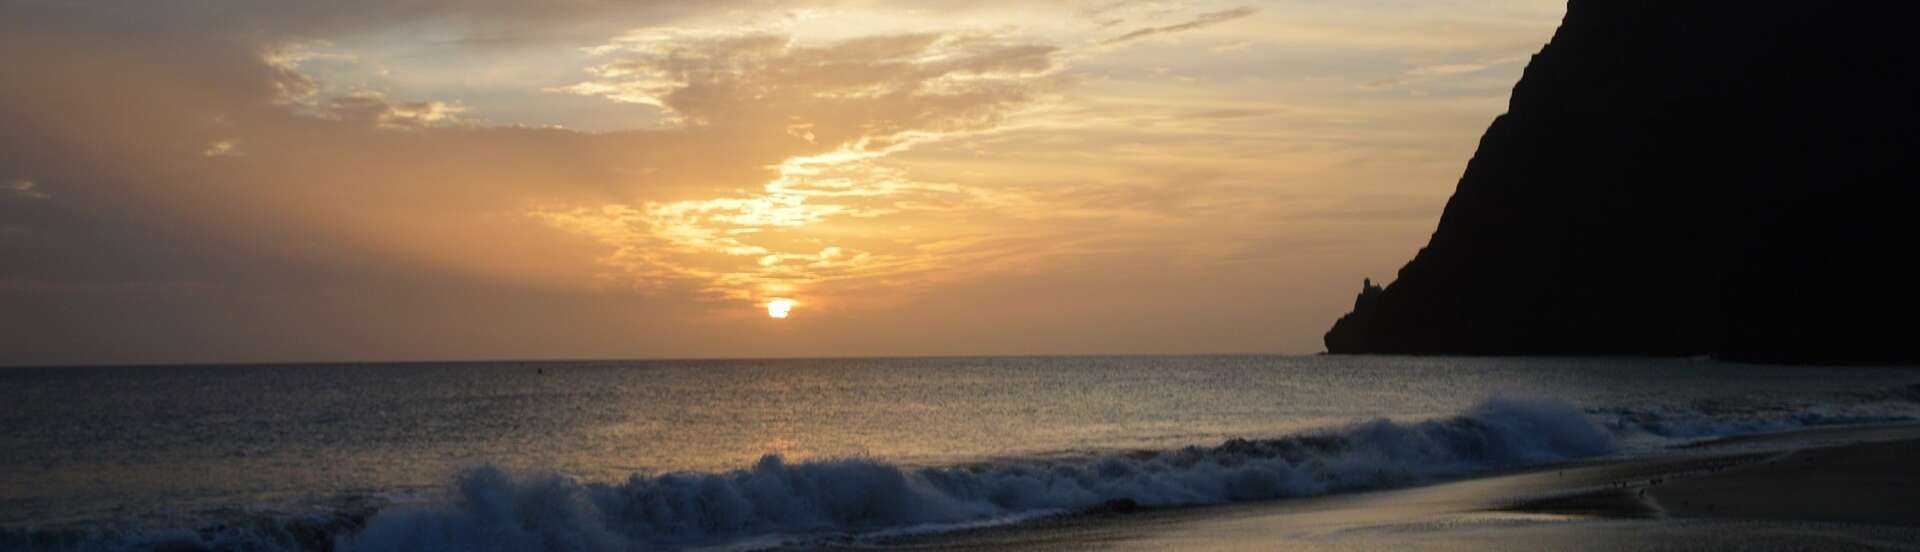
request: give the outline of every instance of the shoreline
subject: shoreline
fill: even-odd
[[[1263,549],[1277,547],[1364,549],[1404,547],[1463,549],[1609,548],[1644,545],[1734,549],[1755,546],[1911,549],[1920,536],[1920,422],[1811,429],[1717,439],[1673,447],[1667,455],[1570,462],[1433,482],[1419,486],[1280,500],[1152,510],[1071,514],[1004,526],[883,540],[878,547],[921,550]]]
[[[1510,511],[1591,515],[1616,518],[1697,518],[1852,523],[1920,528],[1920,463],[1920,424],[1891,424],[1848,428],[1818,428],[1778,434],[1739,436],[1686,445],[1678,449],[1709,450],[1738,446],[1765,445],[1770,441],[1790,440],[1812,444],[1788,449],[1709,456],[1694,463],[1616,481],[1618,486],[1513,505]]]
[[[1706,476],[1685,478],[1650,487],[1646,495],[1651,505],[1673,517],[1835,522],[1920,527],[1920,464],[1920,438],[1900,441],[1797,450]]]
[[[1628,456],[1606,456],[1434,477],[1393,486],[1298,497],[1164,508],[1142,507],[1125,498],[1076,513],[1038,514],[1014,520],[909,527],[898,531],[785,540],[776,534],[721,545],[717,550],[898,548],[942,550],[1168,549],[1225,549],[1287,546],[1374,549],[1401,545],[1428,548],[1427,538],[1475,540],[1523,535],[1565,537],[1569,532],[1602,531],[1582,538],[1602,542],[1620,532],[1679,532],[1678,537],[1715,537],[1731,523],[1800,545],[1805,537],[1842,538],[1890,530],[1920,544],[1920,470],[1907,460],[1920,457],[1920,421],[1811,428],[1701,440]],[[362,534],[378,509],[318,523],[262,518],[225,522],[194,530],[204,538],[234,526],[286,538],[299,549],[332,550],[341,538]],[[0,550],[15,545],[76,549],[98,535],[88,529],[0,532]],[[1794,528],[1810,523],[1829,524],[1809,534]]]

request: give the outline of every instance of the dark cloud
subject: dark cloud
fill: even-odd
[[[420,25],[439,26],[480,41],[508,36],[525,38],[556,35],[555,29],[606,37],[629,28],[659,24],[690,15],[722,9],[770,4],[753,0],[712,0],[695,3],[654,0],[616,1],[592,0],[337,0],[321,2],[298,0],[91,0],[83,3],[54,0],[0,0],[0,12],[17,19],[62,18],[87,21],[94,26],[140,30],[181,36],[209,35],[256,43],[270,43],[293,39],[327,39]]]
[[[408,2],[110,2],[70,3],[0,2],[0,195],[0,352],[0,363],[431,356],[462,348],[446,313],[521,306],[520,318],[559,317],[556,309],[592,288],[600,247],[524,215],[531,203],[624,201],[651,190],[749,185],[770,176],[766,167],[807,145],[784,135],[642,132],[589,135],[556,130],[446,126],[451,104],[434,100],[396,100],[370,94],[315,98],[316,82],[272,55],[296,36],[377,29],[385,15],[430,19],[446,12],[507,26],[519,17],[542,18],[531,5]],[[599,302],[664,313],[680,307],[617,292]],[[452,325],[510,327],[519,324],[477,319]],[[618,316],[627,326],[621,333],[652,324]]]

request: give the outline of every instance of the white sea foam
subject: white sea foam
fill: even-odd
[[[1629,443],[1656,443],[1821,425],[1910,420],[1916,403],[1900,398],[1859,403],[1756,410],[1670,409],[1582,409],[1554,400],[1491,398],[1449,417],[1416,421],[1370,420],[1273,439],[1227,441],[1223,445],[1039,460],[1002,460],[955,466],[917,467],[859,458],[791,462],[771,454],[748,468],[718,473],[635,474],[620,483],[590,482],[553,474],[513,473],[489,465],[461,471],[439,500],[395,503],[371,514],[342,514],[335,519],[255,520],[196,530],[80,535],[0,534],[0,550],[48,548],[65,550],[176,549],[258,550],[332,548],[344,550],[617,550],[699,548],[742,549],[806,543],[859,542],[872,538],[1014,522],[1051,514],[1108,509],[1194,505],[1302,496],[1416,483],[1442,477],[1619,453]]]
[[[1435,476],[1606,454],[1616,449],[1613,437],[1572,406],[1550,401],[1491,399],[1451,418],[1405,423],[1378,419],[1337,429],[1272,440],[1234,440],[1218,446],[1110,455],[1067,461],[1005,461],[956,467],[910,468],[864,458],[795,462],[769,455],[751,467],[730,472],[636,475],[621,484],[590,483],[553,475],[515,475],[488,466],[460,474],[450,500],[438,506],[388,509],[375,516],[363,532],[341,539],[342,548],[354,550],[610,550],[707,545],[770,535],[798,538],[850,538],[907,528],[1013,520],[1041,513],[1138,506],[1159,507],[1287,497],[1409,483]]]
[[[1904,422],[1920,419],[1920,402],[1903,398],[1849,403],[1786,404],[1766,406],[1673,408],[1589,408],[1588,416],[1620,438],[1625,448],[1639,452],[1680,444],[1725,437],[1797,430],[1820,427]]]

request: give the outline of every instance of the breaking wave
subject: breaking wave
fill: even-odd
[[[746,468],[719,473],[634,474],[622,483],[592,482],[554,474],[514,473],[488,465],[461,471],[438,500],[371,508],[321,517],[247,520],[198,530],[117,534],[24,532],[0,533],[0,549],[110,550],[131,549],[204,550],[623,550],[707,547],[760,548],[792,544],[857,543],[877,537],[1007,523],[1053,514],[1209,504],[1303,496],[1413,484],[1436,478],[1605,455],[1631,449],[1626,443],[1649,437],[1662,442],[1821,425],[1913,420],[1913,400],[1892,399],[1904,412],[1784,408],[1762,411],[1579,409],[1559,401],[1491,398],[1447,418],[1406,422],[1379,419],[1273,439],[1234,439],[1216,446],[1090,455],[1066,459],[993,461],[953,466],[916,467],[860,458],[792,462],[773,454]]]
[[[1098,455],[1062,460],[1009,460],[940,467],[914,467],[861,458],[792,462],[770,454],[748,468],[720,473],[635,474],[622,483],[587,482],[554,474],[516,474],[494,467],[476,467],[457,474],[444,499],[428,504],[392,505],[368,515],[338,519],[226,525],[203,530],[116,536],[27,534],[0,536],[0,548],[105,549],[138,548],[192,549],[487,550],[626,550],[752,544],[768,545],[862,539],[876,535],[1002,523],[1057,513],[1206,504],[1300,496],[1414,483],[1433,477],[1600,455],[1615,451],[1614,437],[1573,406],[1551,401],[1495,398],[1447,418],[1413,422],[1374,420],[1276,439],[1228,441],[1217,446]]]
[[[1594,421],[1627,441],[1630,449],[1643,445],[1657,447],[1725,437],[1835,426],[1904,422],[1920,419],[1920,385],[1913,385],[1895,392],[1859,397],[1859,401],[1841,403],[1745,404],[1702,403],[1690,407],[1632,408],[1593,408],[1586,411]]]
[[[748,537],[848,537],[894,528],[1021,518],[1043,513],[1204,504],[1298,496],[1413,482],[1431,476],[1605,454],[1614,450],[1613,439],[1576,409],[1559,403],[1495,398],[1449,419],[1405,423],[1377,420],[1334,431],[1269,440],[1234,440],[1215,447],[1142,452],[1051,462],[1001,462],[952,467],[911,468],[868,459],[791,462],[769,455],[749,468],[722,473],[679,473],[656,476],[637,475],[620,484],[585,483],[557,475],[514,476],[490,466],[465,471],[455,484],[456,500],[438,507],[381,511],[364,531],[341,542],[353,550],[465,550],[478,549],[611,550],[715,544]]]

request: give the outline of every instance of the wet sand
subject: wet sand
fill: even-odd
[[[1920,424],[1831,429],[1729,439],[1687,447],[1664,456],[1564,465],[1400,489],[1237,505],[1059,517],[1020,525],[890,542],[882,547],[916,550],[1256,550],[1287,549],[1360,550],[1703,550],[1789,549],[1920,550]]]
[[[1920,439],[1792,451],[1705,477],[1683,478],[1647,489],[1655,507],[1672,517],[1824,521],[1920,527]]]

